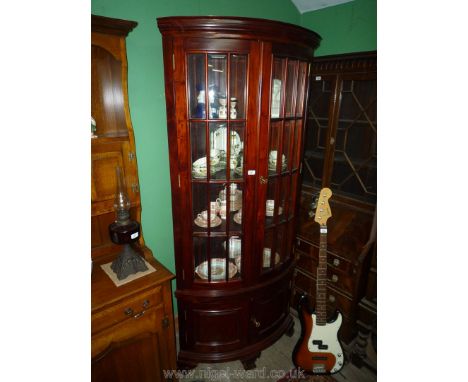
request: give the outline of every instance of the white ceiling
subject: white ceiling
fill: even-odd
[[[291,0],[301,14],[312,11],[345,3],[349,2],[354,0]]]

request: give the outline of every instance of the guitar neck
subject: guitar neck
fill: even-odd
[[[320,225],[320,237],[319,260],[317,271],[316,301],[316,305],[317,325],[326,325],[327,311],[326,307],[327,295],[327,225]]]

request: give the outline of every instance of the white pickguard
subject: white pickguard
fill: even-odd
[[[343,351],[338,340],[337,334],[342,322],[342,316],[340,312],[338,312],[338,317],[334,322],[323,325],[317,325],[316,322],[317,317],[315,313],[311,315],[312,317],[312,332],[308,342],[308,350],[311,352],[315,352],[332,353],[336,358],[336,362],[331,371],[329,372],[334,373],[338,371],[343,367],[344,361]],[[325,350],[319,349],[318,345],[312,343],[314,340],[318,340],[322,341],[323,345],[328,345],[328,349]]]

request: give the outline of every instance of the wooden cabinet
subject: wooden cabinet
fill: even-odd
[[[297,198],[310,68],[314,50],[318,45],[320,37],[309,30],[288,24],[257,19],[217,17],[168,17],[158,19],[158,25],[163,37],[163,45],[175,246],[180,340],[179,364],[191,367],[200,362],[220,362],[237,359],[243,360],[245,368],[252,367],[261,350],[270,345],[293,325],[289,310],[289,289],[293,266],[292,246],[297,218]]]
[[[342,311],[344,320],[340,334],[341,341],[348,343],[357,335],[358,304],[364,295],[370,266],[373,243],[372,231],[376,201],[376,141],[377,129],[376,52],[322,57],[315,59],[312,68],[306,134],[304,145],[303,170],[299,219],[295,245],[297,264],[295,271],[292,304],[296,308],[299,295],[304,292],[309,292],[311,306],[314,306],[315,296],[316,270],[318,261],[319,227],[311,215],[314,199],[322,187],[330,187],[334,195],[330,200],[332,216],[327,222],[328,228],[328,303],[329,313],[336,308]]]
[[[92,297],[91,316],[91,345],[92,381],[165,381],[163,370],[175,369],[176,360],[171,285],[172,274],[153,258],[151,251],[145,245],[142,234],[135,248],[157,271],[117,287],[100,266],[113,260],[121,248],[110,241],[108,226],[116,219],[113,205],[116,189],[115,167],[119,166],[122,170],[131,204],[131,218],[140,222],[141,210],[135,144],[128,106],[125,37],[136,26],[135,22],[92,16],[91,64],[92,68],[92,115],[96,122],[96,137],[91,139],[91,252],[93,263],[91,282]]]

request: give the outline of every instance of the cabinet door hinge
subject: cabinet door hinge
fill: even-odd
[[[169,326],[169,319],[167,315],[165,316],[164,317],[162,321],[162,327],[164,328],[168,328]]]
[[[136,157],[134,152],[129,152],[128,154],[128,158],[130,161],[135,159],[135,157]]]
[[[172,60],[173,70],[175,70],[175,56],[173,52],[172,56]]]
[[[178,174],[178,183],[179,189],[181,187],[180,178],[180,174]]]
[[[138,183],[133,183],[131,186],[132,190],[134,193],[138,193],[139,191],[139,187]]]

